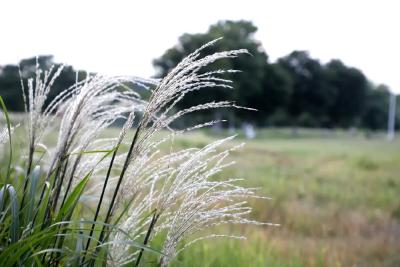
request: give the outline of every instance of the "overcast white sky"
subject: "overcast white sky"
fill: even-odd
[[[315,0],[279,0],[274,1],[260,0],[237,1],[233,0],[189,0],[103,1],[77,0],[59,1],[33,1],[4,0],[0,1],[0,64],[17,63],[20,59],[42,54],[53,54],[58,62],[70,64],[79,69],[101,72],[107,74],[128,74],[146,77],[151,77],[154,73],[151,61],[176,43],[179,36],[186,32],[190,33],[205,32],[211,24],[223,19],[237,20],[241,19],[252,20],[259,30],[255,38],[260,39],[272,61],[295,50],[309,50],[312,56],[325,62],[333,58],[339,58],[347,64],[359,68],[374,82],[388,84],[395,92],[400,92],[400,1],[392,0],[335,0],[331,1]]]

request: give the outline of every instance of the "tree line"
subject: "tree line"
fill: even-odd
[[[211,26],[206,33],[194,34],[185,34],[180,37],[178,44],[168,50],[159,58],[154,61],[159,76],[163,76],[184,57],[203,44],[223,35],[223,39],[208,49],[207,53],[230,49],[246,48],[251,55],[223,62],[217,62],[212,68],[228,68],[242,70],[242,72],[227,75],[234,83],[235,91],[224,91],[194,92],[193,97],[187,97],[180,105],[187,106],[200,102],[211,94],[219,99],[230,99],[240,105],[255,108],[259,111],[255,113],[239,110],[231,111],[235,116],[228,114],[224,116],[236,118],[237,123],[243,120],[254,122],[260,126],[293,126],[335,128],[361,127],[371,129],[383,129],[387,127],[388,107],[390,92],[388,87],[384,85],[375,85],[367,79],[361,70],[347,66],[341,61],[336,59],[324,64],[311,57],[307,51],[294,51],[288,55],[280,58],[275,62],[270,62],[267,54],[261,43],[253,37],[258,28],[249,21],[221,21]]]
[[[221,77],[233,80],[234,90],[212,89],[192,92],[177,105],[181,108],[203,103],[208,99],[235,101],[238,105],[258,109],[257,113],[239,109],[222,110],[205,112],[185,119],[190,121],[203,119],[227,119],[238,125],[243,122],[251,122],[261,127],[276,126],[290,126],[336,128],[360,127],[374,130],[386,128],[390,93],[389,88],[384,85],[376,85],[369,81],[361,70],[346,65],[338,59],[323,64],[317,59],[311,57],[307,51],[294,51],[288,55],[280,58],[275,62],[271,62],[261,43],[253,37],[258,28],[249,21],[222,21],[210,26],[206,33],[184,34],[179,38],[178,44],[168,50],[153,62],[157,72],[156,76],[163,77],[186,56],[207,42],[223,36],[216,44],[205,49],[205,54],[226,50],[246,48],[250,53],[232,60],[228,59],[216,62],[202,71],[206,72],[217,69],[227,69],[238,70],[242,72],[225,74]],[[23,78],[31,77],[35,69],[36,58],[21,60],[20,67],[12,65],[0,66],[0,94],[5,100],[10,110],[23,111],[23,105],[19,69]],[[55,83],[50,100],[64,89],[72,85],[76,78],[75,70],[70,66],[66,66],[62,74]],[[54,64],[52,56],[42,56],[37,59],[41,67],[48,68]],[[400,123],[400,108],[398,108],[397,127]]]

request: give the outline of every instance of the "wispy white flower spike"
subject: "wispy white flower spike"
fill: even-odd
[[[90,207],[93,200],[98,203],[94,221],[97,221],[100,210],[108,215],[104,220],[105,225],[112,223],[113,214],[124,208],[124,213],[107,241],[104,235],[106,225],[99,235],[98,247],[109,246],[108,264],[118,266],[139,260],[144,249],[131,250],[127,244],[131,243],[147,245],[157,236],[164,238],[161,249],[164,256],[160,257],[160,266],[167,266],[170,260],[180,252],[179,246],[183,239],[189,242],[183,249],[193,243],[207,238],[228,237],[239,238],[243,237],[218,233],[197,237],[203,230],[222,224],[264,224],[247,218],[251,210],[245,199],[256,197],[255,188],[245,188],[238,185],[238,179],[220,177],[223,170],[235,163],[228,159],[231,152],[240,148],[241,144],[229,147],[234,136],[218,140],[201,148],[192,148],[174,151],[174,136],[196,129],[213,125],[219,121],[211,121],[189,126],[183,129],[174,130],[173,123],[188,114],[204,110],[223,108],[234,108],[247,109],[228,101],[213,101],[178,110],[177,105],[192,92],[211,87],[232,89],[232,82],[224,78],[223,74],[238,72],[237,70],[215,70],[204,72],[203,68],[217,60],[235,58],[247,50],[233,50],[202,56],[202,51],[220,39],[205,44],[180,62],[167,76],[160,80],[150,80],[120,76],[89,75],[63,91],[49,103],[47,99],[52,86],[64,67],[52,67],[47,71],[41,72],[37,62],[35,78],[29,79],[24,101],[28,117],[29,146],[28,162],[32,163],[35,150],[42,149],[41,157],[46,181],[51,183],[49,202],[45,216],[50,214],[63,204],[72,189],[87,173],[91,173],[91,180],[79,201]],[[125,123],[119,135],[111,138],[102,138],[104,131],[119,119],[124,119]],[[58,129],[58,139],[55,148],[48,148],[40,144],[50,129]],[[151,95],[148,101],[141,100],[139,93],[128,88],[131,83],[150,89]],[[134,124],[137,125],[128,152],[117,149],[126,143],[125,137]],[[169,151],[162,150],[159,146],[171,142]],[[0,131],[0,145],[8,136]],[[159,134],[163,130],[168,130],[169,135]],[[39,206],[44,193],[44,187],[38,202]],[[86,249],[93,248],[88,239]],[[93,237],[94,223],[89,236]],[[112,153],[112,157],[103,157]]]
[[[188,93],[208,87],[231,88],[231,81],[217,76],[227,72],[238,72],[234,70],[217,70],[204,73],[200,72],[203,67],[219,59],[236,57],[240,54],[248,52],[244,50],[237,50],[217,53],[201,58],[199,52],[219,40],[216,40],[205,45],[184,59],[164,78],[153,92],[145,109],[137,133],[138,137],[134,148],[118,200],[119,204],[132,201],[125,220],[121,221],[119,227],[129,234],[131,238],[137,241],[143,240],[145,236],[151,238],[162,233],[167,234],[163,247],[163,253],[168,257],[161,257],[161,266],[167,266],[170,259],[177,254],[178,245],[183,239],[212,226],[229,223],[244,224],[262,224],[245,218],[251,210],[243,199],[256,196],[255,189],[240,187],[237,183],[238,179],[215,180],[215,176],[234,163],[227,160],[229,153],[234,150],[238,149],[241,145],[229,149],[224,146],[235,137],[230,137],[217,141],[200,149],[193,148],[175,152],[171,150],[168,154],[159,154],[157,146],[169,137],[157,141],[156,133],[163,129],[172,130],[170,126],[173,122],[186,114],[203,110],[228,107],[243,108],[227,101],[205,103],[174,112],[175,107]],[[115,244],[111,246],[111,254],[113,259],[120,264],[140,259],[141,253],[129,254],[129,247],[122,245],[127,236],[116,232],[113,238]],[[212,121],[173,132],[177,134],[217,123]],[[226,235],[215,234],[208,237],[221,237]]]

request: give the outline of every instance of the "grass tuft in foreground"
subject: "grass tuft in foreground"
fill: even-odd
[[[12,123],[9,119],[5,103],[1,102],[3,113],[6,119],[5,129],[0,132],[1,153],[0,226],[0,261],[3,266],[66,266],[141,265],[144,259],[153,258],[154,265],[167,266],[183,250],[192,244],[207,238],[224,237],[242,238],[229,232],[216,234],[208,229],[227,224],[264,224],[247,218],[251,210],[246,201],[250,198],[257,198],[253,189],[240,186],[237,178],[213,179],[233,163],[227,157],[241,146],[225,147],[234,137],[213,141],[200,148],[187,148],[175,150],[173,144],[175,138],[191,130],[213,125],[215,120],[181,130],[172,130],[171,123],[187,114],[209,109],[232,107],[241,108],[228,101],[210,102],[180,110],[176,110],[176,104],[193,91],[209,87],[231,88],[231,82],[220,75],[234,70],[217,70],[210,72],[201,72],[202,68],[217,60],[236,57],[247,51],[237,50],[201,56],[205,48],[212,45],[216,40],[205,45],[186,58],[161,81],[124,77],[111,77],[99,75],[89,75],[61,93],[50,104],[46,101],[54,82],[63,70],[62,66],[43,71],[37,64],[35,77],[21,82],[27,118],[21,127],[23,138],[15,140],[12,134]],[[113,136],[105,138],[104,133],[117,119],[124,119],[125,123],[121,131]],[[132,84],[141,86],[150,91],[151,97],[145,102],[136,91],[130,89]],[[161,144],[169,146],[169,150],[160,153],[159,148]],[[157,134],[164,129],[170,133],[165,136]],[[58,133],[54,145],[50,140]],[[8,141],[9,147],[4,146]]]

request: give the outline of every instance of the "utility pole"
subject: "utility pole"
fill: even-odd
[[[388,126],[387,139],[389,140],[393,140],[395,135],[395,122],[396,104],[396,95],[393,93],[391,93],[390,96],[389,104],[388,119]]]

